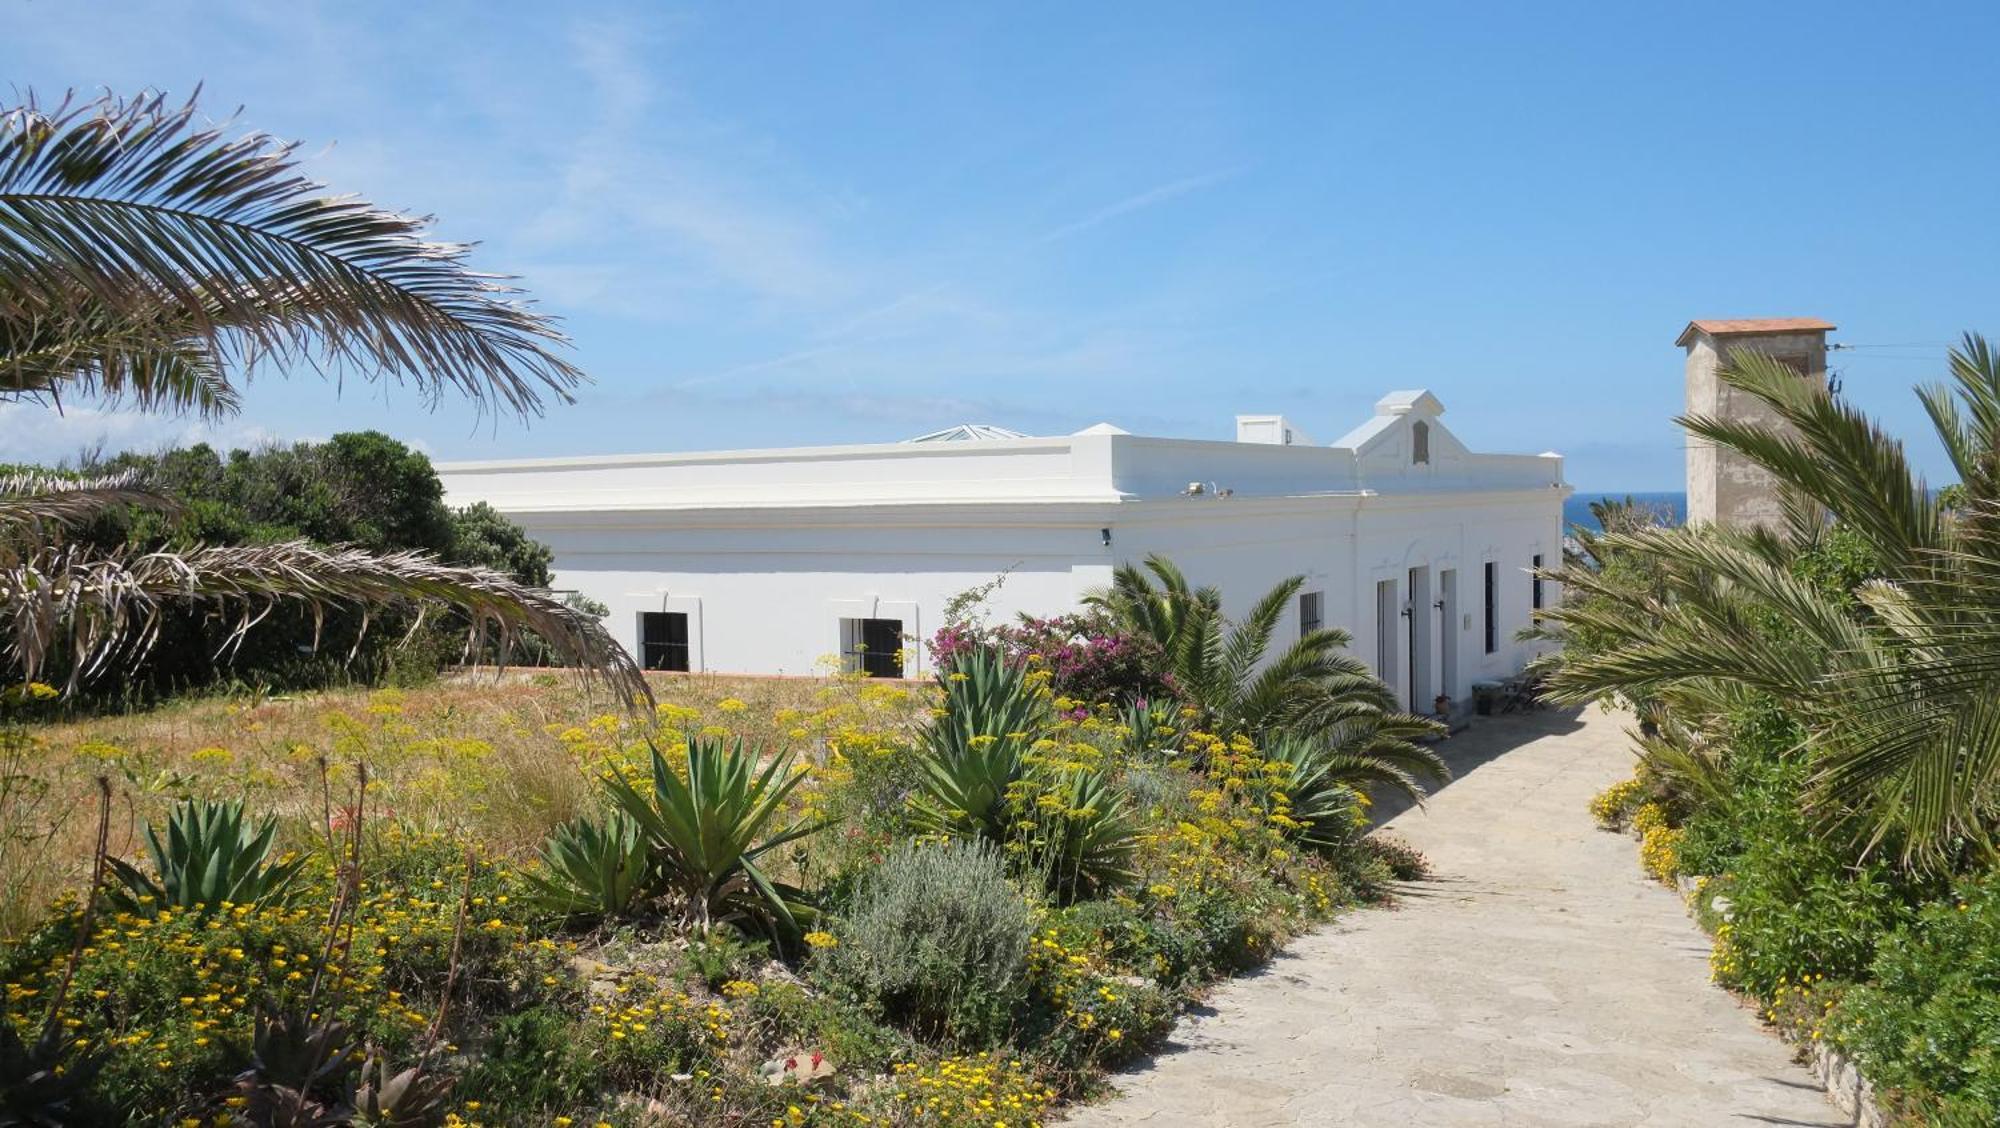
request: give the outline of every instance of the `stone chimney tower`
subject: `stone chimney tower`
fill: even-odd
[[[1829,322],[1811,318],[1736,319],[1691,321],[1675,343],[1685,348],[1686,414],[1777,424],[1778,418],[1760,402],[1727,386],[1718,376],[1733,354],[1743,351],[1762,352],[1789,366],[1822,390],[1826,385],[1826,333],[1836,328]],[[1715,523],[1735,527],[1776,526],[1783,520],[1772,478],[1740,455],[1690,435],[1686,455],[1687,520],[1690,524]]]

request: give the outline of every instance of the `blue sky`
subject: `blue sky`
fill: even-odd
[[[967,420],[1056,434],[1108,419],[1136,432],[1226,438],[1234,413],[1283,411],[1325,442],[1362,420],[1384,390],[1428,386],[1448,405],[1447,423],[1477,448],[1564,452],[1582,489],[1677,488],[1681,475],[1679,327],[1691,316],[1817,315],[1838,322],[1845,392],[1907,436],[1923,431],[1910,385],[1942,375],[1944,346],[1968,328],[2000,333],[2000,227],[1995,221],[1998,8],[1989,4],[1009,5],[393,3],[117,3],[8,0],[0,89],[204,92],[210,111],[304,143],[314,176],[385,205],[439,215],[442,237],[480,241],[479,266],[514,274],[566,327],[594,386],[533,424],[483,421],[461,404],[429,414],[409,391],[260,380],[239,419],[208,428],[101,412],[0,407],[0,447],[13,457],[59,457],[100,438],[115,448],[195,437],[243,443],[379,427],[446,459],[888,440]],[[1928,440],[1912,444],[1921,467],[1942,477],[1942,458]]]

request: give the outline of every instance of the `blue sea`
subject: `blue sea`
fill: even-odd
[[[1684,523],[1686,511],[1686,492],[1618,492],[1608,493],[1579,491],[1566,500],[1563,513],[1565,531],[1574,524],[1596,532],[1600,528],[1590,511],[1591,502],[1603,500],[1622,500],[1629,498],[1638,503],[1650,506],[1669,516],[1672,524]]]

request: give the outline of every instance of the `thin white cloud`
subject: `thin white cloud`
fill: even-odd
[[[806,308],[847,298],[855,289],[855,272],[835,264],[823,249],[809,213],[777,203],[767,182],[784,176],[757,147],[732,143],[732,130],[709,122],[660,87],[639,52],[659,45],[662,36],[624,21],[578,24],[570,31],[571,67],[592,85],[589,115],[563,159],[559,195],[517,232],[525,244],[545,250],[591,246],[599,257],[628,262],[640,255],[667,275],[695,263],[711,282],[739,289],[758,299]],[[810,186],[793,195],[812,199]]]
[[[162,450],[205,442],[222,449],[253,449],[277,442],[291,441],[299,437],[280,435],[263,426],[243,420],[209,422],[130,410],[71,407],[59,413],[43,405],[17,402],[0,404],[0,448],[8,461],[50,465],[75,462],[93,453]]]
[[[1034,242],[1042,244],[1063,240],[1099,226],[1114,219],[1203,189],[1238,175],[1242,169],[1233,168],[1214,171],[1169,182],[1125,198],[1039,236]]]

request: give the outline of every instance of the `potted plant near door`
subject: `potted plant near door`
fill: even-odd
[[[1477,682],[1472,686],[1475,713],[1482,716],[1495,714],[1501,688],[1496,682]]]

